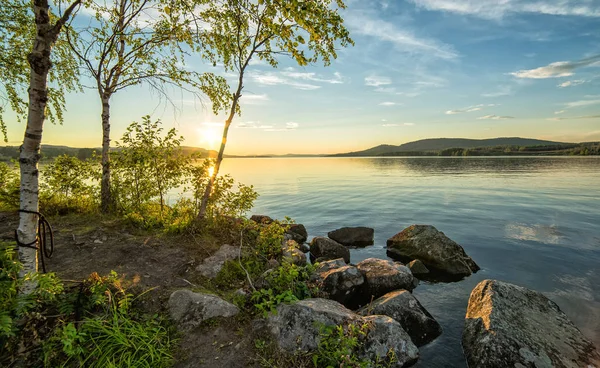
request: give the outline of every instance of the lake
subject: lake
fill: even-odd
[[[306,226],[310,236],[326,236],[327,232],[343,226],[367,226],[375,229],[375,246],[352,251],[352,263],[371,257],[386,258],[385,245],[387,239],[412,224],[431,224],[464,247],[467,252],[483,270],[460,282],[433,284],[422,283],[413,293],[443,327],[444,332],[437,340],[421,348],[421,357],[417,367],[466,367],[461,346],[461,334],[470,291],[479,281],[490,278],[507,281],[542,292],[558,304],[588,338],[600,348],[600,157],[522,157],[400,158],[290,158],[224,159],[222,173],[229,173],[239,181],[253,185],[260,195],[252,212],[278,218],[289,216]]]

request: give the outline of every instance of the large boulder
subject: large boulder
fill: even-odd
[[[344,227],[339,229],[332,231],[328,233],[328,237],[333,240],[337,242],[346,246],[353,247],[362,247],[374,244],[374,229],[366,227]]]
[[[325,237],[316,237],[311,240],[310,247],[311,259],[330,260],[341,258],[343,258],[346,263],[350,263],[350,253],[349,249],[333,240]]]
[[[450,239],[442,232],[438,231],[435,227],[428,225],[412,225],[387,240],[387,251],[389,256],[405,261],[417,259],[423,262],[430,271],[435,271],[451,278],[460,278],[471,275],[480,269],[478,265],[468,256],[460,245]]]
[[[412,291],[418,281],[413,276],[409,268],[401,264],[388,260],[372,258],[368,258],[355,265],[365,278],[365,282],[362,287],[360,304],[367,302],[380,297],[389,292],[402,289]]]
[[[331,269],[321,274],[322,281],[319,289],[326,294],[328,298],[336,301],[345,305],[352,300],[356,294],[360,289],[364,282],[364,277],[355,266],[348,265]]]
[[[301,244],[307,241],[308,235],[307,231],[304,225],[302,224],[291,224],[286,232],[286,234],[290,235],[292,239]]]
[[[420,346],[424,345],[432,341],[442,333],[442,329],[439,324],[411,293],[405,290],[399,290],[388,293],[364,307],[358,310],[357,313],[363,315],[384,315],[390,317],[399,322],[405,331],[410,335],[411,339],[415,345]]]
[[[414,363],[418,358],[418,348],[413,344],[408,335],[397,322],[386,316],[377,316],[361,317],[335,301],[324,299],[307,299],[291,304],[280,304],[277,308],[277,313],[269,316],[267,322],[267,327],[281,350],[288,352],[313,352],[317,350],[321,339],[323,327],[328,326],[345,325],[353,323],[361,326],[368,323],[369,329],[363,341],[358,344],[356,355],[363,359],[384,361],[392,351],[395,356],[396,360],[390,367],[401,367]]]
[[[214,254],[211,256],[206,258],[201,264],[197,266],[196,271],[200,272],[204,277],[211,278],[215,278],[222,268],[226,261],[235,259],[239,256],[240,248],[238,247],[225,244]]]
[[[190,290],[182,289],[172,293],[168,302],[170,316],[182,330],[190,330],[200,325],[203,321],[217,317],[231,317],[237,315],[239,311],[238,307],[214,295],[201,293],[195,293]]]
[[[600,367],[600,355],[591,342],[587,340],[555,303],[551,301],[542,294],[519,286],[494,280],[484,280],[475,287],[470,296],[462,339],[462,345],[470,368],[531,367]]]

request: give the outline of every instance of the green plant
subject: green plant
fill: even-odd
[[[4,162],[0,162],[0,208],[2,208],[10,210],[18,208],[20,195],[19,193],[20,187],[19,175],[16,169],[18,164],[11,166]]]
[[[45,214],[64,214],[72,212],[82,213],[94,211],[98,205],[98,184],[100,175],[99,166],[91,160],[82,161],[75,157],[67,155],[62,155],[57,157],[41,171],[43,180],[40,186],[41,191],[40,196],[40,205]]]

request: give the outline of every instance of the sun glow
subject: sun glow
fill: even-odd
[[[200,138],[200,143],[202,146],[202,148],[211,149],[218,149],[221,142],[222,124],[218,123],[203,123],[202,127],[198,129],[198,131]]]
[[[209,177],[212,177],[214,173],[215,167],[216,166],[212,165],[208,168],[208,173]]]

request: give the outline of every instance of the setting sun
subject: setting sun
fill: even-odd
[[[200,141],[209,149],[218,149],[221,139],[221,133],[219,129],[212,127],[205,127],[200,129],[199,128],[200,137]]]

